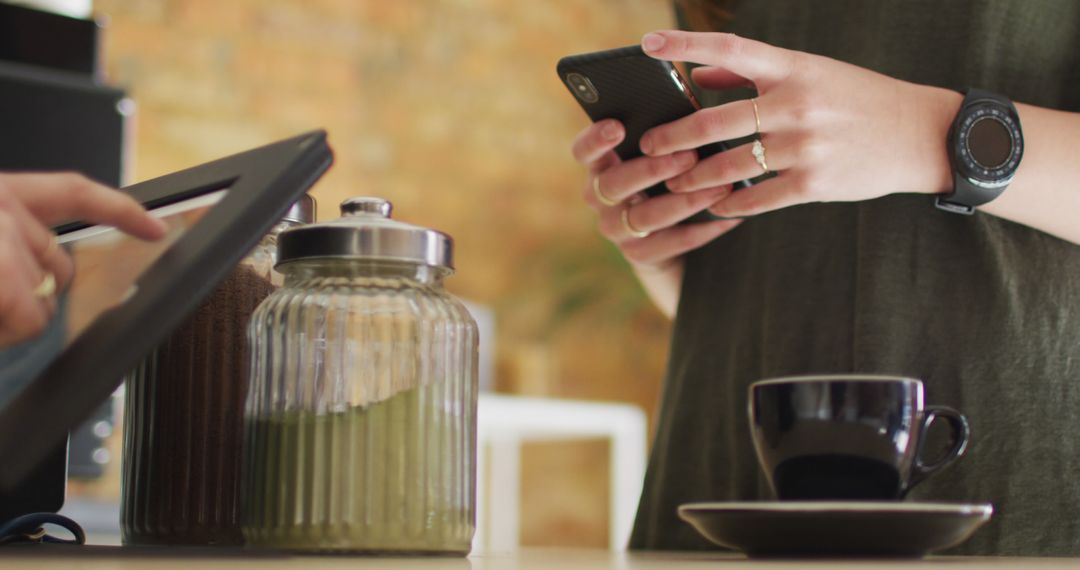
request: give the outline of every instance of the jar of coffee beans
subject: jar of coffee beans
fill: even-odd
[[[240,523],[240,486],[242,447],[243,412],[250,366],[247,339],[247,324],[254,309],[284,281],[275,269],[278,235],[287,229],[315,221],[315,200],[306,194],[221,284],[199,306],[126,380],[121,509],[121,528],[124,545],[243,545]]]

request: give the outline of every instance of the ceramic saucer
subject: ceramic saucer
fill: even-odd
[[[783,502],[724,502],[683,504],[678,509],[679,516],[692,525],[704,536],[718,545],[745,552],[751,557],[794,556],[918,557],[959,544],[968,538],[991,517],[994,508],[989,504],[921,503],[917,502],[868,502],[787,501]]]

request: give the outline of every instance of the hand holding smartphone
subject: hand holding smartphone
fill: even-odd
[[[557,72],[564,83],[593,122],[605,119],[616,119],[623,124],[626,134],[624,139],[615,149],[615,153],[624,161],[643,156],[639,144],[641,136],[651,128],[689,115],[701,108],[682,76],[670,62],[655,59],[646,55],[639,45],[563,57],[557,64]],[[698,148],[699,160],[727,149],[727,144],[720,142]],[[689,218],[686,222],[696,222],[721,219],[705,211]],[[646,194],[653,196],[669,191],[662,182],[645,190]],[[733,185],[738,189],[750,185],[746,180]]]

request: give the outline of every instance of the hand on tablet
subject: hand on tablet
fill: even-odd
[[[57,243],[49,227],[69,220],[80,220],[95,224],[114,226],[125,232],[142,239],[155,240],[162,238],[166,232],[165,224],[148,214],[139,203],[126,195],[74,173],[0,173],[0,347],[30,339],[43,331],[56,309],[56,296],[71,280],[74,269],[71,258]]]

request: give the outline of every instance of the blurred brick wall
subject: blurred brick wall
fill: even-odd
[[[336,216],[336,204],[350,195],[378,195],[394,201],[396,217],[446,231],[455,238],[458,272],[448,283],[454,293],[494,307],[498,318],[498,387],[504,391],[586,399],[629,401],[654,410],[666,351],[668,324],[650,307],[614,249],[596,234],[594,217],[579,198],[584,171],[572,161],[568,146],[586,119],[553,72],[562,55],[635,43],[645,31],[670,25],[672,13],[666,0],[545,0],[525,3],[497,0],[97,0],[94,11],[107,19],[105,51],[109,81],[127,88],[138,102],[134,180],[141,180],[314,128],[327,128],[336,154],[336,165],[315,188],[322,220]],[[535,445],[526,449],[523,535],[527,544],[606,544],[606,445]]]

